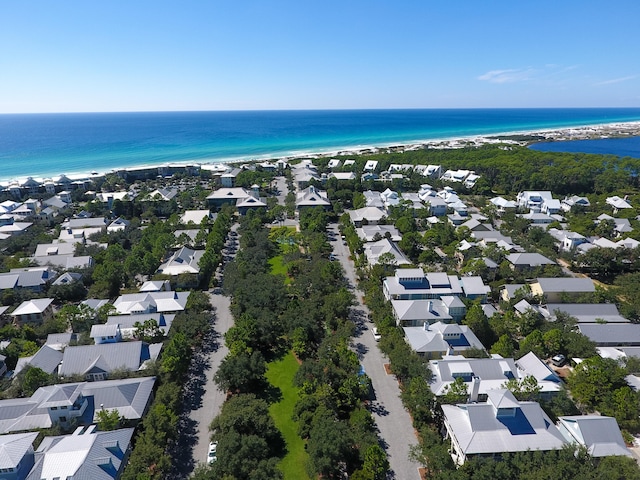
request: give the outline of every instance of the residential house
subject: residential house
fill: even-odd
[[[415,300],[440,298],[444,296],[464,296],[468,298],[485,300],[490,288],[483,283],[481,277],[465,277],[461,278],[444,273],[434,272],[425,273],[422,269],[397,269],[393,277],[386,277],[383,283],[383,292],[387,300]]]
[[[35,257],[56,256],[61,255],[71,256],[75,255],[76,243],[56,242],[58,243],[38,244],[35,251],[34,256]]]
[[[222,186],[228,188],[232,188],[236,186],[236,182],[237,176],[243,171],[239,168],[234,168],[229,171],[221,175],[220,180]]]
[[[528,210],[533,213],[541,213],[545,202],[546,201],[554,200],[550,191],[523,191],[518,194],[517,198],[517,202],[520,207]]]
[[[166,336],[170,329],[176,314],[164,313],[146,313],[144,314],[120,315],[110,315],[107,319],[106,325],[117,325],[122,338],[129,339],[134,338],[137,327],[136,326],[137,323],[142,324],[148,320],[152,320],[156,322],[160,331]]]
[[[220,207],[226,204],[235,206],[240,201],[242,201],[251,196],[251,193],[240,187],[228,188],[224,187],[212,192],[206,199],[208,203],[211,207]]]
[[[53,298],[42,298],[40,299],[35,299],[22,302],[11,314],[16,324],[33,323],[40,324],[52,318],[53,316]]]
[[[627,201],[627,197],[621,198],[618,196],[614,196],[606,198],[605,202],[613,208],[614,215],[620,211],[620,210],[629,209],[633,208],[631,204]]]
[[[375,241],[379,238],[388,238],[394,242],[398,242],[403,238],[395,226],[391,225],[362,225],[362,228],[356,228],[356,232],[361,240],[365,242],[371,242]]]
[[[186,224],[192,223],[196,225],[200,225],[203,220],[212,221],[217,217],[217,214],[211,214],[210,210],[206,209],[202,210],[186,210],[180,218],[180,223],[187,225]]]
[[[390,300],[397,326],[408,327],[415,327],[424,325],[424,323],[434,323],[438,322],[447,323],[451,323],[459,320],[450,313],[450,309],[454,309],[461,304],[463,309],[466,310],[462,301],[457,297],[444,297],[448,299],[455,299],[460,303],[456,304],[446,304],[444,300],[440,299],[424,300]]]
[[[309,186],[310,182],[315,181],[320,182],[321,178],[318,174],[317,168],[312,161],[307,159],[308,160],[303,160],[299,163],[292,166],[292,174],[295,183],[299,189],[303,189]]]
[[[0,478],[3,480],[22,480],[26,479],[34,464],[34,450],[33,445],[39,432],[32,432],[30,433],[20,433],[5,435],[0,435]]]
[[[614,226],[614,232],[618,237],[626,233],[630,233],[634,230],[631,224],[629,219],[625,218],[615,218],[610,216],[606,214],[602,214],[593,222],[597,224],[601,223],[605,221],[609,221],[613,222]]]
[[[504,358],[495,354],[490,358],[466,358],[460,355],[448,355],[438,360],[430,360],[430,367],[433,375],[430,387],[435,396],[441,396],[445,394],[449,385],[454,382],[460,376],[467,385],[470,396],[470,401],[484,401],[491,390],[500,389],[510,379],[522,380],[529,376],[535,377],[540,388],[540,395],[549,398],[561,391],[562,380],[531,352],[517,361],[511,358]]]
[[[436,179],[438,179],[442,177],[442,167],[439,165],[427,165],[423,172],[424,176]]]
[[[296,198],[296,209],[299,211],[306,208],[320,207],[326,210],[330,208],[331,204],[327,196],[327,192],[318,190],[314,186],[310,186],[297,193]]]
[[[72,332],[65,332],[63,333],[56,333],[48,334],[47,339],[45,345],[51,348],[56,350],[61,351],[72,343],[77,342],[78,338],[77,334]],[[62,358],[60,356],[60,361]]]
[[[110,324],[99,324],[93,325],[90,332],[90,336],[94,341],[95,345],[109,343],[114,343],[122,341],[122,336],[119,324],[115,323]]]
[[[139,292],[149,292],[170,291],[171,289],[169,280],[151,280],[143,283],[139,289]]]
[[[477,231],[492,231],[494,230],[491,224],[482,223],[482,222],[474,218],[469,218],[465,222],[458,226],[459,228],[464,227],[468,229],[472,232]]]
[[[616,305],[612,303],[600,303],[596,304],[588,303],[550,303],[538,309],[548,321],[556,321],[559,314],[563,314],[572,317],[579,323],[629,323],[629,320],[625,318],[620,314]]]
[[[445,171],[443,175],[441,176],[441,180],[445,181],[456,182],[464,182],[469,175],[473,173],[472,171],[459,169],[457,170],[449,170]]]
[[[594,293],[595,289],[592,279],[586,278],[579,278],[572,277],[568,278],[538,278],[534,283],[530,284],[531,294],[542,298],[549,303],[564,303],[568,299],[575,298],[585,294]]]
[[[130,428],[108,431],[97,431],[95,424],[88,427],[78,427],[72,435],[49,437],[44,438],[35,454],[35,465],[25,480],[57,479],[69,479],[73,478],[97,480],[112,480],[120,478],[129,455],[134,428]]]
[[[178,193],[178,188],[161,188],[148,193],[142,200],[145,201],[169,201],[176,197]]]
[[[396,243],[386,238],[381,238],[383,239],[373,242],[369,242],[364,245],[364,253],[368,263],[371,266],[381,263],[381,257],[386,263],[398,266],[403,265],[411,265],[411,262],[398,247]]]
[[[425,201],[424,199],[426,205],[429,210],[429,214],[433,216],[440,217],[445,216],[447,212],[447,208],[448,206],[446,202],[442,199],[438,197],[428,197]]]
[[[68,377],[81,374],[87,381],[97,381],[107,379],[108,375],[115,370],[134,371],[144,370],[148,361],[156,359],[163,344],[150,344],[139,341],[130,342],[105,343],[93,345],[71,346],[64,350],[62,362],[59,367],[58,374],[63,377]]]
[[[561,209],[565,212],[569,212],[573,208],[580,209],[584,209],[590,207],[590,202],[587,197],[583,197],[574,195],[570,197],[565,197],[561,202]]]
[[[142,418],[152,400],[155,377],[139,377],[125,379],[52,385],[39,388],[31,397],[15,399],[0,400],[0,432],[5,433],[36,429],[51,428],[55,423],[67,428],[74,423],[89,424],[97,421],[99,410],[116,410],[120,416],[128,420],[138,421]]]
[[[514,253],[506,256],[505,258],[509,263],[512,269],[513,270],[522,271],[531,270],[538,267],[542,267],[548,265],[555,265],[557,263],[538,253]]]
[[[107,231],[108,233],[112,233],[125,230],[130,224],[130,222],[122,217],[118,217],[118,218],[111,222],[107,227]]]
[[[493,198],[488,201],[495,206],[498,213],[502,214],[515,211],[518,205],[515,201],[507,200],[502,197],[498,196]]]
[[[65,272],[56,279],[52,284],[52,286],[70,285],[74,283],[82,280],[82,274],[73,272]]]
[[[187,247],[182,247],[176,252],[165,262],[159,266],[157,273],[167,275],[175,276],[185,274],[190,274],[199,275],[200,271],[199,262],[204,254],[204,250],[194,250]]]
[[[48,284],[56,278],[56,274],[53,269],[46,267],[32,267],[26,268],[11,269],[8,273],[0,273],[0,290],[12,289],[17,290],[21,289],[28,290],[38,293],[42,292]]]
[[[328,178],[334,178],[340,181],[352,181],[356,179],[356,176],[354,172],[332,172],[328,174]]]
[[[93,258],[90,256],[50,255],[39,257],[31,257],[32,261],[41,267],[50,266],[59,268],[63,270],[76,269],[82,269],[91,267],[93,264]]]
[[[444,323],[440,321],[432,324],[425,322],[423,326],[411,326],[403,327],[406,341],[418,355],[428,359],[441,358],[446,355],[463,354],[465,350],[473,348],[484,350],[484,347],[472,331],[466,326],[453,323]]]
[[[384,202],[381,196],[381,192],[368,190],[363,192],[365,199],[365,205],[368,207],[375,207],[384,210]]]
[[[388,213],[390,207],[396,206],[400,204],[400,197],[398,193],[388,188],[379,194],[382,200],[385,209]]]
[[[242,200],[240,200],[236,203],[236,207],[240,215],[245,215],[249,210],[262,209],[266,209],[267,207],[266,199],[262,198],[258,198],[258,193],[256,189],[252,195]]]
[[[551,216],[545,213],[537,212],[530,212],[526,214],[518,214],[517,216],[526,220],[530,222],[531,226],[542,226],[550,224],[556,221],[560,221],[563,219],[557,215]]]
[[[451,442],[450,450],[452,458],[457,465],[463,465],[468,459],[478,456],[499,458],[505,453],[559,450],[565,446],[566,441],[560,432],[537,402],[519,402],[510,391],[503,389],[489,391],[486,403],[447,405],[442,406],[446,436]]]
[[[633,457],[625,443],[615,418],[611,417],[596,415],[579,415],[575,416],[559,416],[557,425],[560,432],[564,437],[568,443],[572,443],[586,448],[589,455],[595,458],[609,456],[622,456]]]
[[[0,225],[0,239],[6,239],[12,236],[18,236],[26,232],[33,224],[32,222],[20,222],[14,221],[13,216],[5,223]]]
[[[162,291],[158,292],[146,292],[120,295],[113,304],[117,312],[122,315],[156,313],[172,313],[184,311],[190,292]]]
[[[64,355],[53,345],[44,344],[34,355],[27,357],[19,357],[12,376],[14,377],[27,366],[38,368],[48,374],[52,374],[56,372],[61,361]]]
[[[582,235],[573,231],[561,230],[555,228],[551,228],[546,231],[556,240],[556,245],[559,250],[566,251],[572,251],[582,244],[589,243],[588,239]]]
[[[363,168],[363,171],[374,171],[376,170],[378,165],[378,161],[374,160],[368,160],[365,164]]]
[[[579,323],[577,327],[579,332],[584,335],[592,341],[599,347],[618,347],[631,346],[636,347],[640,346],[640,324],[624,323]]]

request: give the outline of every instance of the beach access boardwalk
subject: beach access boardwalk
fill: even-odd
[[[372,402],[369,409],[379,430],[379,435],[389,458],[391,473],[388,478],[399,480],[420,480],[419,469],[421,465],[409,459],[410,446],[418,444],[410,415],[401,402],[399,385],[394,375],[387,374],[383,365],[389,361],[382,354],[367,322],[369,310],[362,302],[363,293],[357,287],[354,264],[349,258],[350,253],[347,247],[340,240],[340,234],[335,223],[328,227],[335,232],[335,237],[338,241],[333,242],[334,253],[341,263],[347,280],[353,289],[357,304],[352,310],[352,317],[358,328],[353,340],[356,351],[359,355],[361,363],[371,380],[375,398]]]

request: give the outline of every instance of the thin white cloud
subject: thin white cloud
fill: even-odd
[[[535,70],[531,68],[523,68],[521,69],[516,69],[494,70],[488,72],[478,77],[478,80],[487,81],[491,83],[496,83],[500,84],[517,82],[529,80],[534,74]]]
[[[638,77],[638,75],[633,75],[631,76],[627,76],[608,80],[599,82],[594,84],[594,86],[602,86],[620,83],[634,79]]]

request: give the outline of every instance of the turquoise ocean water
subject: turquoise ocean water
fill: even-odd
[[[0,180],[30,176],[39,177],[96,171],[107,172],[115,168],[161,164],[171,162],[195,162],[202,163],[275,158],[285,156],[336,151],[357,148],[414,143],[436,139],[456,138],[500,133],[530,131],[576,126],[623,122],[640,120],[640,108],[628,109],[468,109],[291,111],[192,112],[42,114],[0,115]]]

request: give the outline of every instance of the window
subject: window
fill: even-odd
[[[51,407],[51,410],[56,410],[59,408],[57,407]]]
[[[61,416],[60,418],[59,416],[59,420],[62,422],[66,422],[67,420],[65,416]]]
[[[63,409],[67,409],[68,407],[66,406],[62,406],[59,408]]]

